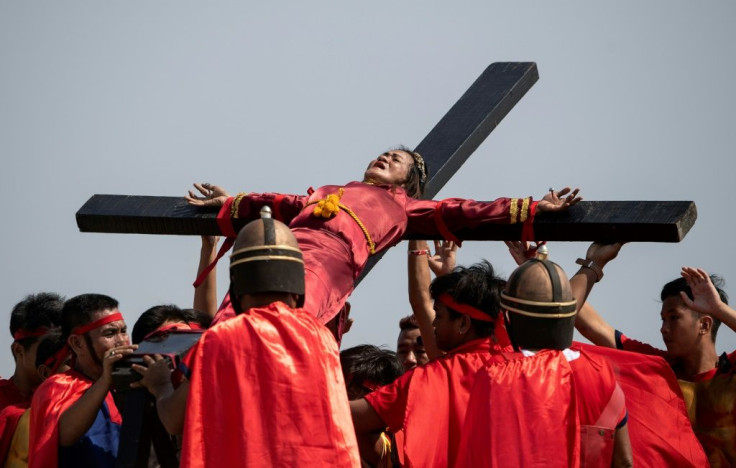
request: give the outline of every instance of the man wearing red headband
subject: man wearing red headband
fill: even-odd
[[[30,406],[32,393],[42,380],[36,370],[36,351],[41,338],[51,329],[59,325],[63,300],[59,295],[52,293],[40,293],[28,296],[14,307],[11,314],[10,331],[14,341],[11,346],[15,364],[15,370],[13,376],[9,379],[0,379],[0,464],[5,461],[11,441],[19,419],[25,410]]]
[[[90,467],[114,465],[116,459],[121,419],[110,392],[112,365],[124,356],[131,353],[137,347],[130,344],[126,326],[115,299],[100,294],[84,294],[68,300],[64,305],[62,313],[62,337],[67,343],[66,351],[72,354],[72,367],[69,371],[51,376],[37,389],[32,401],[29,453],[29,467],[80,466]],[[61,362],[65,359],[61,355],[56,362]]]
[[[495,354],[511,349],[503,327],[495,327],[499,312],[499,300],[505,281],[495,276],[492,266],[486,261],[467,268],[458,267],[453,272],[435,279],[431,284],[430,293],[435,302],[436,315],[433,325],[438,347],[448,354],[408,371],[392,384],[380,388],[362,399],[351,401],[351,410],[359,441],[368,433],[387,426],[392,433],[404,429],[405,437],[403,445],[404,459],[407,465],[442,467],[454,465],[460,441],[460,433],[465,417],[465,411],[476,371],[487,364]]]

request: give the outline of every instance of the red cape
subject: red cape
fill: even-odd
[[[15,430],[19,420],[23,413],[30,405],[30,398],[22,394],[10,379],[0,379],[0,463],[4,463],[6,459]]]
[[[31,413],[28,468],[58,467],[58,455],[59,445],[58,422],[64,411],[77,401],[93,382],[72,369],[63,373],[54,375],[45,380],[35,391],[31,405]],[[112,394],[108,392],[105,400],[107,404],[112,422],[122,424],[122,419],[113,400]]]
[[[541,352],[533,356],[499,362],[481,370],[477,374],[467,409],[467,414],[462,432],[463,436],[456,466],[511,467],[530,467],[534,466],[559,467],[580,466],[580,437],[574,385],[571,367],[561,352]]]
[[[205,332],[190,355],[191,378],[184,430],[181,466],[210,467],[243,466],[360,466],[358,450],[335,341],[331,333],[313,317],[301,309],[292,309],[280,302],[267,307],[253,309],[221,323]]]
[[[30,407],[30,401],[19,404],[6,406],[0,413],[0,464],[4,463],[8,455],[13,437],[19,421],[26,409]]]
[[[625,394],[629,417],[628,425],[635,466],[645,466],[707,467],[708,463],[706,456],[692,429],[685,407],[681,391],[671,367],[660,357],[577,343],[575,344],[590,354],[605,357],[613,368],[618,382]]]
[[[444,356],[411,370],[395,382],[379,389],[365,397],[384,421],[404,421],[400,428],[389,423],[389,428],[395,432],[403,427],[404,434],[403,450],[406,466],[429,467],[445,467],[454,463],[460,443],[460,433],[465,417],[468,400],[476,372],[493,360],[493,355],[510,350],[493,344],[489,338],[469,342],[453,350]],[[394,402],[403,398],[407,401],[405,406]]]

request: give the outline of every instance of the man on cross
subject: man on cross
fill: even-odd
[[[324,324],[336,318],[333,329],[337,338],[341,338],[344,319],[339,313],[370,256],[397,244],[407,232],[426,236],[439,235],[455,241],[454,230],[488,224],[507,224],[532,222],[535,211],[561,211],[579,202],[578,189],[551,191],[536,203],[530,198],[500,198],[490,203],[456,198],[439,201],[420,199],[429,172],[421,155],[404,147],[385,152],[370,162],[361,182],[324,186],[303,196],[272,193],[229,195],[224,189],[206,184],[194,184],[203,197],[199,197],[190,191],[187,200],[191,205],[221,208],[218,217],[224,227],[231,218],[254,219],[263,205],[271,205],[275,217],[290,226],[304,254],[306,273],[306,307]],[[234,314],[227,298],[216,321]]]

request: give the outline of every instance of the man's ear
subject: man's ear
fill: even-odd
[[[712,331],[713,323],[713,318],[709,315],[702,314],[699,320],[700,334],[708,334]]]
[[[11,345],[11,351],[15,359],[17,359],[23,356],[25,350],[24,349],[22,345],[16,341],[14,341]]]
[[[470,329],[471,325],[471,321],[469,316],[462,314],[460,318],[460,324],[459,331],[462,335],[463,334],[467,333]]]
[[[78,355],[85,350],[84,343],[83,337],[79,335],[73,334],[68,337],[67,343],[74,353],[74,354]]]
[[[52,376],[52,371],[50,367],[44,364],[41,364],[41,365],[37,367],[37,372],[42,381],[47,379],[51,374]]]

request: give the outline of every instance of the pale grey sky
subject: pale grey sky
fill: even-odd
[[[500,196],[542,196],[548,187],[579,186],[588,200],[695,200],[699,219],[683,243],[626,245],[590,298],[607,320],[630,335],[659,345],[659,289],[688,264],[725,276],[728,291],[736,296],[736,275],[731,244],[735,90],[736,3],[730,2],[445,2],[246,2],[224,1],[29,2],[0,0],[0,179],[6,200],[0,232],[3,272],[0,293],[0,323],[8,324],[10,309],[28,293],[53,290],[69,297],[91,291],[116,297],[130,326],[147,307],[163,303],[190,306],[199,246],[199,238],[78,233],[74,214],[93,193],[182,196],[193,181],[210,181],[236,191],[304,193],[308,187],[359,179],[368,160],[395,144],[417,145],[488,64],[498,61],[536,61],[541,79],[438,195],[490,200]],[[355,327],[345,339],[344,347],[366,342],[394,346],[399,318],[408,313],[404,244],[393,249],[352,296]],[[502,243],[473,242],[463,246],[458,260],[465,265],[486,257],[506,276],[514,267]],[[588,244],[551,243],[551,258],[573,273]],[[8,332],[4,332],[0,376],[12,374]],[[721,330],[718,351],[736,350],[736,333]],[[227,279],[226,260],[217,269]]]

